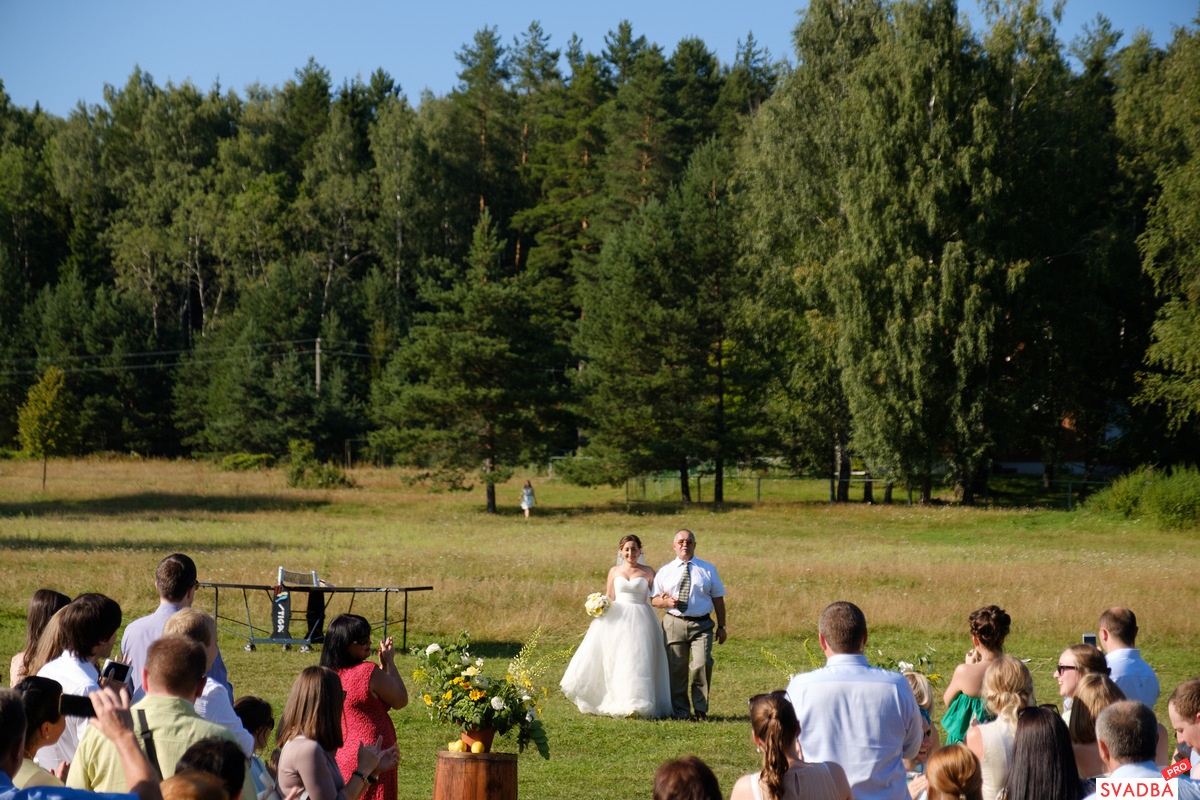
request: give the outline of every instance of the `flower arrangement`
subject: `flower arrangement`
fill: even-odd
[[[611,606],[611,601],[605,593],[595,592],[588,596],[585,602],[585,610],[588,615],[594,618],[599,618],[605,615]]]
[[[444,645],[435,642],[423,648],[418,647],[411,649],[418,662],[412,676],[423,695],[423,700],[432,719],[452,723],[463,731],[493,729],[502,736],[515,729],[520,753],[532,741],[542,758],[549,759],[548,738],[540,717],[541,711],[538,695],[548,696],[548,689],[535,687],[534,681],[546,667],[545,662],[529,663],[540,636],[539,627],[511,662],[502,678],[489,677],[483,674],[484,659],[473,657],[469,651],[470,640],[467,632],[460,633],[455,643]]]

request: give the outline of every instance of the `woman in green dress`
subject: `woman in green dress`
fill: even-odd
[[[995,605],[989,605],[973,612],[969,617],[973,647],[966,655],[964,663],[957,666],[943,698],[947,708],[941,722],[946,734],[945,745],[963,742],[968,729],[973,721],[986,722],[992,719],[981,696],[984,676],[989,664],[1004,654],[1003,646],[1010,629],[1011,619],[1004,610]]]

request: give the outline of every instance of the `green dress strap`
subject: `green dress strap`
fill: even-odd
[[[974,720],[982,722],[990,721],[993,717],[986,711],[986,705],[984,700],[959,693],[952,701],[941,720],[941,724],[947,735],[943,744],[953,744],[963,742],[967,731]]]

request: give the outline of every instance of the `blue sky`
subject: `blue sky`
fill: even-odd
[[[104,83],[122,86],[137,64],[160,84],[189,81],[206,90],[216,82],[242,93],[247,84],[281,85],[312,57],[329,70],[335,86],[360,73],[366,79],[378,66],[385,69],[415,103],[425,87],[440,95],[453,89],[459,64],[453,56],[483,25],[497,26],[506,43],[536,19],[550,35],[552,46],[563,48],[573,31],[582,37],[585,50],[601,52],[605,33],[629,18],[635,31],[670,51],[683,36],[699,36],[726,63],[735,57],[737,42],[750,32],[776,56],[792,57],[790,37],[800,0],[686,1],[669,0],[586,2],[575,0],[442,0],[343,0],[337,3],[308,0],[207,0],[203,3],[137,0],[0,0],[0,79],[14,104],[30,108],[37,102],[47,111],[66,117],[79,101],[101,103]],[[1138,27],[1148,29],[1157,44],[1169,42],[1172,26],[1191,25],[1200,9],[1197,0],[1068,0],[1059,37],[1069,43],[1097,13],[1105,13],[1128,41]],[[975,0],[961,0],[960,8],[979,18]]]

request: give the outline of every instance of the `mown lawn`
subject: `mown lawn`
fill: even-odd
[[[812,668],[818,612],[830,601],[849,598],[865,610],[870,626],[870,655],[879,661],[929,654],[937,671],[948,675],[969,645],[965,617],[981,604],[998,603],[1015,619],[1007,651],[1030,660],[1040,701],[1058,700],[1052,673],[1059,652],[1094,628],[1099,613],[1110,604],[1128,605],[1138,613],[1143,654],[1157,669],[1164,689],[1157,711],[1166,722],[1165,698],[1180,680],[1200,674],[1197,532],[1160,531],[1141,522],[1046,510],[851,505],[838,508],[816,501],[754,503],[752,488],[724,507],[625,502],[625,489],[582,489],[534,477],[539,505],[528,522],[517,507],[522,475],[499,489],[502,514],[484,515],[482,490],[450,494],[407,485],[395,470],[354,470],[355,489],[333,492],[289,490],[280,471],[228,474],[203,463],[92,459],[50,462],[48,491],[40,492],[41,464],[0,461],[0,655],[6,659],[21,646],[27,597],[43,585],[66,592],[103,591],[121,602],[127,622],[154,609],[153,568],[164,554],[181,550],[196,558],[203,581],[270,583],[278,566],[316,571],[339,586],[435,586],[410,599],[409,645],[423,645],[468,630],[497,673],[536,627],[543,628],[541,654],[550,658],[544,716],[551,737],[552,761],[527,752],[519,762],[523,798],[597,798],[649,796],[652,772],[666,759],[693,752],[711,763],[727,793],[737,776],[758,767],[746,717],[747,697],[785,684],[787,672]],[[728,591],[730,642],[717,650],[710,724],[602,719],[581,715],[555,691],[569,652],[586,630],[583,598],[602,588],[621,535],[640,535],[652,565],[669,560],[671,535],[683,526],[696,532],[698,556],[717,564]],[[237,694],[259,694],[281,709],[292,679],[318,656],[266,645],[250,654],[233,633],[222,633],[221,644]],[[401,746],[400,798],[430,798],[436,757],[454,731],[431,723],[416,697],[413,706],[394,714]],[[375,619],[383,614],[378,601],[358,599],[354,608]],[[266,597],[252,600],[256,620],[266,625]],[[202,589],[197,604],[212,611],[212,591]]]

